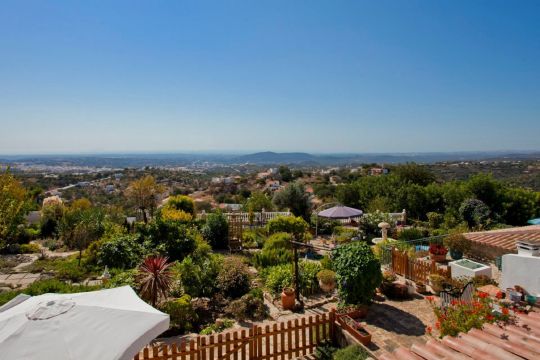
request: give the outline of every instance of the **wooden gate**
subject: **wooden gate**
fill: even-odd
[[[290,359],[306,355],[312,354],[317,346],[324,340],[333,338],[334,331],[335,311],[326,314],[306,316],[285,322],[278,322],[262,326],[255,325],[248,330],[244,329],[217,335],[202,336],[172,344],[144,348],[134,359],[139,360],[216,360],[263,360]]]

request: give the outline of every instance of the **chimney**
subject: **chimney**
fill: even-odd
[[[517,241],[517,245],[518,255],[527,256],[540,256],[540,242],[531,240],[519,240],[521,241]]]

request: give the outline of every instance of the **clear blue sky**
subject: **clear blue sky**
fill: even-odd
[[[328,152],[399,152],[519,149],[540,149],[540,1],[313,1],[91,1],[40,1],[3,0],[0,4],[0,153],[17,153],[220,150],[230,151],[257,150]]]

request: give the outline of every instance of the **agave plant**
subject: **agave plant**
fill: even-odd
[[[139,278],[138,280],[141,287],[140,293],[142,298],[151,302],[152,306],[155,306],[160,296],[166,298],[171,287],[172,279],[172,274],[169,269],[170,265],[168,262],[168,257],[157,256],[155,257],[147,257],[139,268]]]

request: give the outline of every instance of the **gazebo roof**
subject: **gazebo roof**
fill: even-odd
[[[335,206],[324,210],[318,213],[317,215],[324,218],[337,219],[346,219],[360,216],[363,214],[362,210],[357,209],[339,205],[341,206]]]

